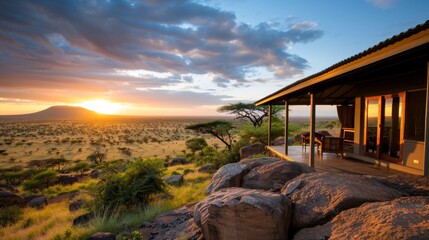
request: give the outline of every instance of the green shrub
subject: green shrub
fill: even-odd
[[[165,168],[161,159],[138,159],[133,162],[127,163],[125,170],[115,173],[104,175],[96,192],[95,203],[96,209],[101,210],[103,214],[111,214],[115,212],[120,212],[123,208],[138,207],[143,207],[148,204],[151,196],[158,193],[164,192],[166,187],[165,183],[163,179]]]
[[[249,141],[253,143],[258,142],[264,145],[267,145],[268,135],[268,128],[267,123],[263,123],[261,127],[254,127],[253,125],[249,124],[242,125],[239,132],[240,139],[248,140]],[[284,136],[284,124],[280,121],[273,121],[271,127],[271,138],[274,139],[281,136]]]
[[[21,219],[23,214],[23,210],[20,207],[16,206],[7,206],[9,207],[4,207],[0,208],[0,225],[4,227],[15,223]]]
[[[57,172],[53,170],[45,170],[35,175],[29,180],[23,182],[22,185],[24,190],[28,190],[32,191],[41,190],[50,186],[57,175]]]
[[[197,151],[204,149],[207,145],[207,143],[205,139],[203,138],[193,138],[188,140],[187,140],[185,144],[186,144],[186,147],[192,151],[194,154]]]

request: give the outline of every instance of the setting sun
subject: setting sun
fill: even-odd
[[[104,114],[114,114],[118,113],[121,109],[122,108],[121,104],[117,103],[113,103],[109,101],[105,100],[90,100],[81,103],[77,105],[93,111]]]

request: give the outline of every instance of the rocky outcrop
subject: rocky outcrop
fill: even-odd
[[[284,137],[282,136],[280,137],[278,137],[274,139],[271,143],[272,146],[280,146],[284,145],[285,141]]]
[[[199,172],[211,173],[215,169],[214,165],[209,163],[210,164],[206,164],[202,166],[198,169],[198,173]]]
[[[79,178],[77,177],[72,176],[68,175],[61,175],[57,177],[57,184],[66,185],[71,185],[79,181]]]
[[[283,195],[260,190],[237,188],[227,188],[214,192],[196,205],[194,211],[194,219],[196,224],[201,228],[206,239],[287,239],[288,233],[288,228],[291,214],[289,201]]]
[[[116,235],[114,233],[106,232],[97,232],[87,239],[88,240],[116,240]]]
[[[299,176],[295,179],[287,183],[283,188],[281,192],[285,195],[288,191],[293,207],[292,226],[296,229],[315,226],[327,222],[340,212],[348,209],[357,207],[366,202],[387,201],[403,196],[405,193],[389,187],[371,178],[364,176],[346,174],[326,173],[313,173]],[[294,190],[287,190],[289,185],[294,184]],[[301,181],[297,185],[295,181]]]
[[[158,240],[177,239],[199,239],[201,236],[201,230],[195,225],[193,217],[193,210],[196,203],[192,203],[180,208],[170,212],[162,214],[153,221],[144,223],[139,230],[142,235],[142,239]]]
[[[28,202],[28,206],[32,208],[43,209],[47,204],[48,206],[48,201],[46,197],[45,196],[42,196],[35,198],[31,200]]]
[[[182,183],[184,179],[183,175],[182,175],[176,174],[178,175],[172,175],[168,177],[165,178],[165,180],[168,184],[173,185],[178,185]]]
[[[254,144],[240,148],[239,152],[240,156],[240,160],[241,159],[247,158],[253,156],[251,155],[261,154],[265,152],[265,146],[259,143],[256,143]]]
[[[173,159],[169,162],[169,166],[173,166],[186,164],[187,162],[188,161],[184,158],[180,157],[177,157]]]
[[[284,161],[278,158],[268,157],[260,157],[258,158],[246,158],[239,161],[239,163],[244,164],[245,164],[251,169],[252,169],[259,166],[275,162],[280,161]]]
[[[406,197],[397,199],[392,201],[368,203],[356,208],[350,209],[342,212],[331,221],[321,226],[303,229],[296,234],[294,239],[298,240],[325,239],[386,239],[387,237],[390,239],[429,239],[429,197],[425,196],[416,196],[414,197]]]
[[[427,177],[422,176],[408,175],[392,175],[387,177],[371,176],[367,176],[368,178],[372,178],[385,185],[398,190],[412,196],[429,196],[429,187],[427,184]]]
[[[5,191],[0,191],[0,207],[10,206],[12,205],[23,206],[25,205],[25,201],[24,198],[23,198],[17,194]]]
[[[225,165],[218,170],[212,178],[209,185],[206,190],[206,194],[208,195],[215,191],[217,191],[223,188],[234,187],[240,187],[242,177],[247,174],[250,169],[247,165],[239,163],[231,163]]]
[[[90,177],[95,179],[99,177],[102,172],[101,170],[95,169],[90,172]]]
[[[73,226],[86,224],[87,223],[94,218],[94,214],[92,213],[86,213],[77,217],[73,220]]]
[[[78,211],[78,210],[82,208],[83,204],[85,203],[83,199],[78,199],[80,200],[77,200],[69,204],[69,211],[72,212]]]
[[[275,191],[275,192],[280,190],[286,182],[304,173],[314,172],[315,170],[301,163],[286,161],[281,160],[259,166],[252,169],[248,174],[243,177],[242,182],[242,187],[244,188],[259,189]]]

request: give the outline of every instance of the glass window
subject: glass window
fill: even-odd
[[[406,96],[406,111],[405,126],[406,124],[405,131],[405,139],[412,140],[420,141],[424,141],[425,125],[425,119],[426,97],[426,90],[421,90],[423,91],[408,92]]]

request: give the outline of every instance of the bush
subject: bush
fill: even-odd
[[[164,168],[162,159],[139,159],[133,162],[129,162],[123,171],[105,175],[101,181],[96,193],[95,202],[95,207],[103,213],[111,214],[115,212],[120,212],[123,208],[140,207],[146,206],[149,202],[152,195],[163,192],[165,191],[166,185],[163,179],[165,168]]]
[[[7,206],[9,207],[4,207],[0,208],[0,225],[4,227],[15,223],[21,219],[23,214],[23,210],[20,207],[16,206]]]
[[[208,145],[205,139],[203,138],[193,138],[188,140],[187,140],[185,144],[186,144],[186,147],[192,151],[194,154],[197,151],[201,150]]]
[[[268,128],[267,123],[265,123],[260,127],[254,127],[253,125],[247,124],[243,125],[240,130],[239,135],[241,139],[249,141],[253,143],[258,142],[264,145],[267,145],[268,141]],[[284,125],[282,122],[278,121],[273,121],[271,127],[271,138],[274,139],[281,136],[284,136]]]
[[[29,190],[33,191],[37,190],[41,190],[44,188],[48,188],[52,183],[55,178],[56,178],[57,172],[53,170],[45,170],[35,175],[29,180],[23,182],[22,185],[24,190]]]

